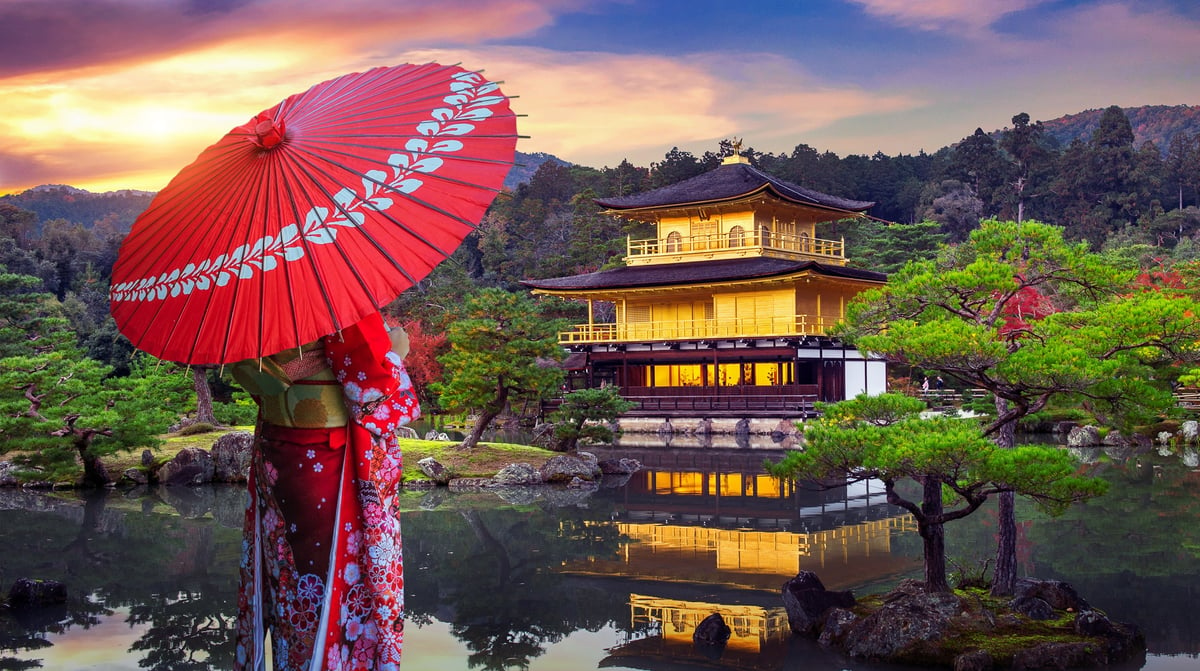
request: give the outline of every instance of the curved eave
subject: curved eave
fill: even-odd
[[[601,213],[622,216],[654,214],[669,210],[719,206],[750,200],[757,196],[767,192],[776,199],[786,204],[843,215],[844,218],[854,218],[866,216],[864,212],[875,204],[870,202],[860,209],[846,209],[818,203],[813,201],[794,198],[778,191],[771,183],[765,183],[760,186],[746,192],[726,197],[665,204],[624,207],[615,207],[600,200],[594,201],[605,209]]]
[[[765,274],[756,276],[716,278],[659,282],[646,282],[607,286],[557,287],[537,286],[537,281],[526,280],[521,283],[530,288],[532,293],[567,298],[605,300],[638,294],[662,294],[692,291],[705,288],[744,287],[755,285],[788,284],[796,282],[807,276],[819,278],[823,282],[834,284],[848,284],[865,287],[886,285],[886,275],[869,271],[857,271],[853,274],[837,271],[816,263],[809,263],[801,267],[773,274]],[[859,272],[868,273],[872,276],[859,276]]]

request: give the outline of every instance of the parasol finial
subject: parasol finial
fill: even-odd
[[[264,149],[271,149],[280,144],[285,137],[285,124],[281,119],[277,122],[265,112],[255,116],[251,123],[253,132],[255,136],[252,140],[255,144]]]

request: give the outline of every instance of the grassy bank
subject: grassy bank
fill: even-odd
[[[473,450],[460,450],[456,441],[429,441],[414,439],[400,439],[398,443],[404,455],[405,481],[423,480],[427,479],[416,466],[421,459],[431,456],[452,472],[455,477],[490,477],[509,464],[525,462],[537,468],[557,453],[540,448],[506,443],[481,443]],[[185,448],[194,447],[209,450],[219,437],[233,431],[253,431],[253,427],[237,427],[189,435],[170,434],[162,436],[164,443],[151,450],[157,463],[168,461]],[[141,465],[142,449],[109,456],[103,461],[113,477],[118,479],[127,469]]]

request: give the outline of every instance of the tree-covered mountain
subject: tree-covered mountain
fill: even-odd
[[[1062,227],[1067,240],[1085,240],[1121,267],[1160,270],[1174,261],[1200,260],[1200,129],[1182,124],[1195,108],[1148,108],[1134,115],[1112,105],[1064,143],[1049,131],[1054,122],[1033,122],[1027,113],[1015,113],[1011,126],[991,134],[980,130],[934,153],[841,156],[803,144],[772,154],[725,139],[700,156],[675,148],[647,167],[626,162],[600,169],[568,163],[548,154],[519,154],[506,188],[453,256],[387,309],[405,321],[420,321],[427,333],[445,332],[455,306],[484,287],[524,291],[521,281],[590,272],[623,263],[629,239],[653,238],[653,226],[607,216],[594,201],[672,184],[715,168],[736,148],[757,168],[791,182],[836,196],[875,202],[868,219],[844,220],[821,226],[819,237],[845,240],[849,263],[856,267],[893,273],[911,259],[932,257],[940,243],[963,241],[983,218],[1038,220]],[[148,206],[153,194],[125,191],[98,195],[58,184],[0,198],[0,273],[27,276],[28,292],[50,294],[63,313],[81,351],[121,372],[132,369],[131,344],[119,334],[109,313],[108,289],[112,266],[130,223]],[[547,318],[587,319],[586,309],[572,302],[552,300],[542,307]],[[1166,147],[1137,142],[1139,129],[1174,128]],[[600,320],[612,306],[592,305]]]
[[[137,216],[147,208],[154,195],[152,192],[130,190],[96,193],[66,185],[42,185],[17,194],[11,194],[0,197],[0,205],[6,204],[35,213],[40,222],[60,219],[89,228],[103,222],[110,228],[121,231],[127,231]]]
[[[527,153],[517,151],[513,166],[504,180],[504,188],[511,191],[521,184],[529,181],[543,163],[552,162],[565,166],[571,164],[551,154],[541,152]]]
[[[1178,105],[1153,105],[1139,107],[1123,108],[1134,132],[1134,147],[1140,147],[1147,141],[1152,142],[1165,154],[1172,138],[1180,132],[1193,136],[1200,132],[1200,106]],[[1098,128],[1103,109],[1092,109],[1042,122],[1047,133],[1060,146],[1065,147],[1076,139],[1087,140]]]

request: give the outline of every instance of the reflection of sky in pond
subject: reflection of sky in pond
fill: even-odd
[[[469,653],[464,644],[454,636],[448,623],[435,621],[419,627],[411,626],[406,628],[404,657],[401,667],[402,671],[449,671],[466,667],[463,663]],[[617,633],[611,629],[606,628],[596,632],[577,630],[546,651],[544,655],[533,659],[528,667],[529,671],[554,671],[595,669],[606,655],[605,651],[617,643]],[[625,667],[609,667],[619,671]]]
[[[102,617],[100,624],[86,629],[74,628],[66,635],[52,638],[54,645],[38,652],[35,658],[42,659],[42,669],[79,671],[124,671],[138,668],[128,653],[129,647],[143,635],[149,625],[131,625],[127,622],[128,608],[116,608],[112,615]]]

